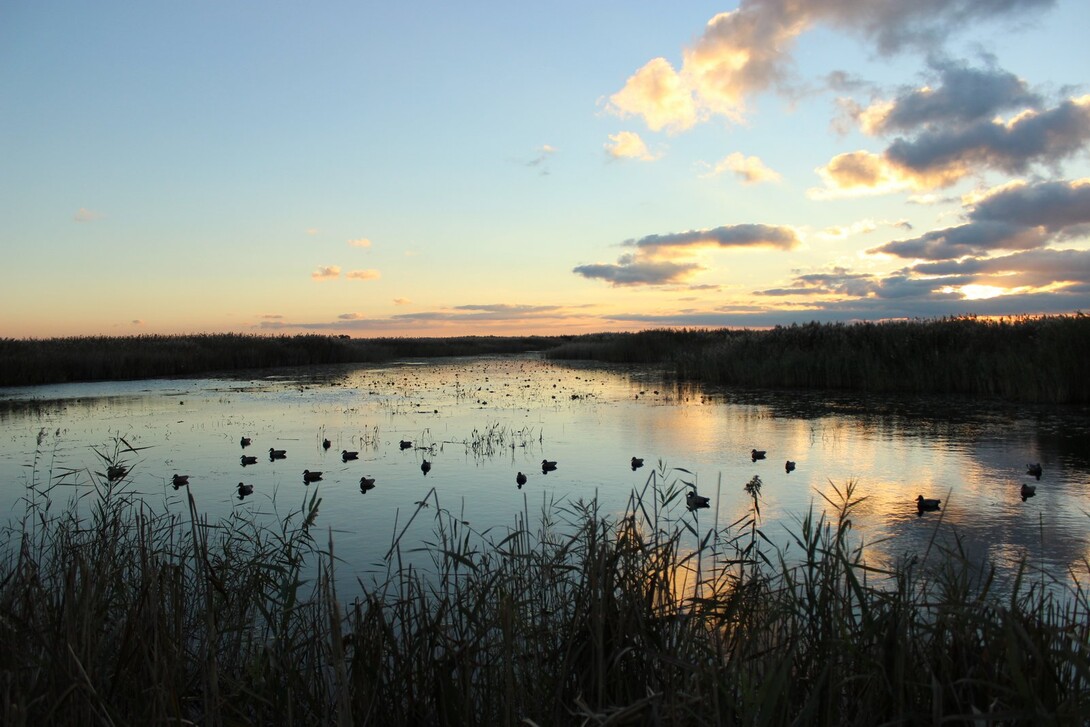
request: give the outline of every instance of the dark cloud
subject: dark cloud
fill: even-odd
[[[704,268],[696,263],[680,263],[651,260],[639,261],[631,256],[623,256],[617,264],[591,264],[574,267],[573,272],[587,278],[605,280],[615,286],[640,285],[659,285],[681,282]]]
[[[654,234],[635,240],[626,240],[624,244],[644,249],[656,248],[715,245],[722,247],[772,247],[787,250],[794,249],[800,242],[794,230],[788,227],[757,224],[738,224],[703,230],[692,230],[680,233],[671,233],[662,235]]]
[[[1074,286],[1090,284],[1090,251],[1068,249],[1064,250],[1042,249],[989,258],[973,258],[957,261],[946,261],[931,263],[922,263],[909,268],[913,274],[931,276],[957,276],[974,283],[1015,287],[1026,286],[1038,288],[1065,282]]]
[[[1024,226],[1039,226],[1051,232],[1059,232],[1067,228],[1077,228],[1090,223],[1090,180],[1067,181],[1058,180],[1006,187],[990,195],[976,204],[969,216],[971,220],[988,220]]]
[[[993,250],[1024,250],[1042,246],[1047,243],[1048,237],[1041,229],[1024,227],[1001,222],[980,221],[940,230],[931,231],[915,238],[890,242],[868,251],[872,253],[883,253],[910,259],[942,260],[984,254]]]
[[[913,131],[923,126],[946,125],[954,124],[960,126],[989,119],[1002,110],[1020,110],[1039,107],[1042,101],[1038,95],[1029,91],[1027,84],[1015,75],[998,69],[977,69],[955,64],[937,64],[938,88],[914,89],[896,99],[892,107],[872,129],[876,132]]]

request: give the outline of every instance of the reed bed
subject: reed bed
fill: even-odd
[[[528,506],[504,532],[479,532],[431,492],[394,532],[382,574],[352,584],[359,597],[341,602],[333,540],[320,535],[317,487],[301,505],[269,523],[239,514],[213,524],[200,516],[191,498],[187,517],[156,513],[118,481],[97,473],[82,499],[54,513],[52,485],[32,486],[23,520],[5,533],[0,584],[0,688],[3,725],[70,724],[703,724],[1076,724],[1090,718],[1090,604],[1080,584],[1043,589],[1036,576],[1000,590],[990,572],[938,543],[890,571],[868,565],[851,517],[860,500],[853,482],[833,490],[826,512],[802,518],[789,549],[774,549],[760,532],[760,482],[745,483],[754,507],[740,521],[720,525],[707,510],[690,513],[683,507],[689,473],[660,464],[620,513],[605,512],[596,499]],[[403,541],[412,521],[431,517],[434,536],[422,545]]]
[[[271,336],[236,334],[203,334],[179,336],[79,337],[48,339],[0,339],[0,386],[16,386],[81,381],[128,380],[277,367],[348,363],[374,363],[406,358],[421,358],[518,353],[553,346],[558,339],[535,337],[508,337],[474,336],[443,338],[358,338],[322,335]]]
[[[765,330],[660,330],[579,338],[546,352],[549,358],[593,358],[610,361],[666,363],[681,377],[719,385],[771,388],[836,389],[883,393],[959,394],[997,397],[1014,401],[1048,403],[1090,403],[1090,377],[1085,376],[1085,363],[1090,355],[1090,318],[1079,313],[1071,316],[1020,317],[994,320],[966,317],[876,323],[792,325]]]

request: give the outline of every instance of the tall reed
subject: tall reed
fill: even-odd
[[[851,518],[861,499],[854,483],[831,489],[824,512],[803,517],[788,549],[775,549],[760,528],[760,483],[748,482],[753,509],[735,523],[719,524],[712,509],[689,513],[684,502],[692,474],[660,464],[618,513],[606,511],[597,499],[529,504],[504,532],[476,530],[463,513],[446,510],[435,489],[397,526],[382,571],[351,586],[360,595],[345,604],[332,538],[318,538],[318,491],[273,523],[236,515],[214,523],[199,515],[192,498],[187,516],[156,513],[119,481],[96,476],[83,501],[53,515],[40,498],[28,498],[26,518],[5,533],[0,584],[0,685],[4,724],[255,723],[298,724],[772,724],[1077,723],[1090,715],[1090,602],[1078,581],[1058,592],[1024,580],[1000,590],[988,571],[938,542],[890,570],[870,565]],[[414,520],[431,517],[434,537],[424,544],[405,540]]]

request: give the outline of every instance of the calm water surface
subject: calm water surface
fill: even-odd
[[[117,435],[141,451],[126,455],[132,487],[157,507],[186,512],[185,491],[170,486],[173,473],[187,474],[198,508],[213,518],[241,509],[262,517],[289,511],[317,490],[322,499],[319,525],[332,530],[342,575],[371,572],[419,501],[434,488],[442,507],[458,512],[478,530],[507,527],[521,511],[536,515],[543,503],[598,498],[604,511],[621,513],[630,495],[657,469],[673,480],[683,467],[714,508],[697,514],[700,529],[741,519],[752,506],[742,487],[756,474],[763,482],[761,510],[765,532],[777,543],[787,543],[801,516],[853,479],[863,500],[853,520],[873,562],[888,563],[925,551],[932,538],[958,533],[973,558],[992,558],[1006,574],[1023,557],[1059,579],[1086,577],[1090,540],[1090,417],[1084,408],[1029,408],[967,400],[833,396],[827,394],[720,391],[670,383],[653,369],[555,363],[522,356],[262,372],[252,378],[213,378],[77,384],[0,390],[0,503],[17,521],[30,483],[59,482],[50,495],[58,505],[90,489],[91,473],[103,469],[93,450],[111,451]],[[944,512],[917,516],[916,495],[942,498]],[[427,539],[433,524],[420,517],[406,538]],[[1045,473],[1039,483],[1025,474],[1027,462],[1040,462]],[[1023,502],[1018,493],[1023,482],[1038,485],[1037,496]],[[235,493],[239,481],[254,485],[255,494],[240,501]],[[322,482],[304,486],[302,470],[323,471]],[[375,477],[378,486],[364,495],[358,487],[361,476]],[[268,448],[286,449],[287,459],[269,461]],[[557,460],[557,470],[542,475],[541,459]],[[240,466],[242,453],[258,456],[257,465]],[[767,450],[767,460],[751,461],[752,448]],[[341,461],[345,449],[360,452],[357,461]],[[647,466],[633,472],[631,457],[643,457]],[[519,470],[529,477],[521,490],[514,481]],[[426,477],[419,468],[424,457],[433,463]],[[252,447],[240,449],[241,436],[252,437]],[[784,471],[787,458],[798,463],[795,472]]]

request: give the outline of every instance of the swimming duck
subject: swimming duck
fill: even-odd
[[[247,496],[252,494],[254,490],[253,485],[247,485],[239,481],[238,486],[238,496],[240,500]]]
[[[520,471],[516,474],[516,482],[519,489],[521,489],[523,485],[525,485],[527,481],[527,476]]]
[[[932,511],[936,511],[940,510],[940,499],[935,499],[925,498],[921,495],[918,495],[916,502],[917,506],[919,512]]]
[[[240,439],[240,445],[243,449],[251,444],[251,438],[242,436]]]
[[[400,440],[399,445],[402,450],[410,448],[413,446],[412,442],[408,440]]]
[[[111,482],[122,478],[127,474],[128,470],[125,466],[119,465],[112,465],[107,468],[107,479]]]
[[[426,476],[431,468],[431,463],[424,458],[420,467],[422,472]]]
[[[636,470],[644,465],[644,461],[642,458],[632,457],[631,460],[631,466],[632,470]]]
[[[686,505],[689,510],[693,511],[697,509],[706,508],[710,507],[710,500],[708,497],[698,495],[694,490],[686,494]]]
[[[789,473],[796,469],[796,463],[788,459],[785,464],[785,472]]]
[[[189,475],[184,475],[174,474],[172,478],[172,484],[175,490],[176,490],[183,486],[187,486],[189,483]]]
[[[1036,492],[1036,486],[1029,485],[1022,483],[1020,491],[1021,498],[1023,502],[1029,498],[1035,496]]]
[[[257,463],[257,456],[252,456],[242,455],[240,459],[242,466],[252,465]]]
[[[358,451],[352,451],[342,450],[342,460],[345,462],[352,460],[358,459]]]
[[[759,459],[765,459],[766,455],[766,451],[753,449],[751,451],[751,458],[754,462]]]
[[[543,459],[541,463],[542,470],[544,474],[544,472],[553,471],[557,469],[557,461],[549,461]]]
[[[322,444],[323,450],[327,450],[331,447],[331,443],[329,439],[325,438],[324,437]]]
[[[312,472],[308,470],[303,470],[303,481],[308,484],[312,482],[318,481],[322,479],[322,472],[318,471],[316,472]]]
[[[286,450],[280,450],[269,448],[269,454],[270,460],[275,459],[281,459],[286,458]]]
[[[369,478],[365,476],[360,478],[360,488],[361,492],[366,492],[370,490],[375,488],[375,478]]]
[[[1034,476],[1039,481],[1042,475],[1042,468],[1040,463],[1035,463],[1031,464],[1027,464],[1027,474]]]

